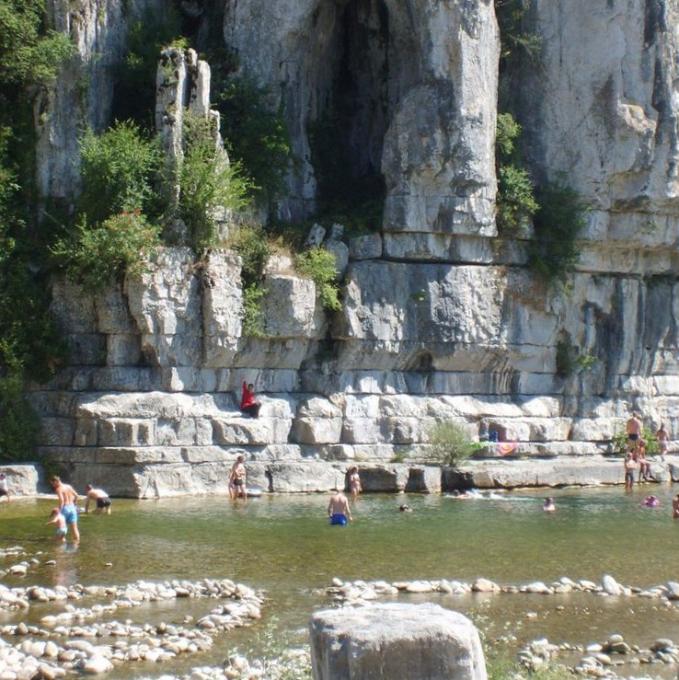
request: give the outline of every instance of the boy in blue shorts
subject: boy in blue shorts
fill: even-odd
[[[329,501],[327,512],[330,519],[330,525],[336,525],[345,526],[352,518],[347,497],[340,491],[338,490],[334,492]]]

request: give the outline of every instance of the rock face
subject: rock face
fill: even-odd
[[[315,283],[296,274],[290,257],[276,254],[265,267],[262,337],[244,336],[240,257],[224,248],[200,260],[186,247],[159,249],[144,275],[95,296],[62,279],[53,281],[53,309],[71,346],[71,364],[50,385],[32,386],[31,399],[42,418],[42,450],[72,472],[96,483],[113,474],[119,493],[146,495],[224,490],[224,469],[238,453],[247,454],[251,477],[263,488],[293,491],[341,487],[347,466],[359,465],[367,490],[437,489],[441,480],[425,464],[430,432],[437,421],[455,421],[473,438],[494,431],[524,456],[593,456],[591,463],[478,464],[464,471],[464,484],[506,486],[620,481],[621,467],[599,458],[634,409],[652,429],[663,421],[674,441],[679,431],[679,285],[676,281],[679,236],[676,0],[609,2],[593,9],[583,0],[533,0],[525,21],[542,41],[538,64],[522,63],[511,73],[524,154],[538,180],[566,178],[589,208],[578,261],[565,289],[548,288],[528,269],[528,238],[498,237],[494,222],[496,185],[494,152],[499,41],[492,1],[368,0],[330,3],[319,0],[240,0],[226,5],[223,25],[226,47],[237,54],[242,73],[270,89],[271,105],[285,112],[295,157],[278,213],[291,219],[311,214],[322,194],[314,130],[338,114],[337,143],[350,151],[352,180],[379,180],[385,189],[384,218],[378,233],[344,238],[341,228],[314,225],[307,242],[333,251],[342,280],[342,310],[331,315],[321,308]],[[80,1],[80,13],[51,2],[54,25],[73,34],[80,52],[48,96],[37,148],[42,196],[60,198],[76,187],[77,127],[83,119],[101,128],[110,116],[112,65],[122,57],[127,21],[154,2]],[[209,68],[193,54],[165,50],[158,83],[158,124],[170,164],[181,162],[178,104],[209,117]],[[244,419],[237,409],[242,380],[254,383],[263,403],[259,420]],[[73,104],[76,76],[92,71],[87,112]],[[503,449],[491,445],[485,453],[500,456]],[[678,467],[657,470],[677,478]]]
[[[467,617],[432,604],[412,605],[394,603],[328,610],[315,613],[310,623],[313,675],[315,680],[381,679],[408,678],[412,680],[443,680],[449,678],[464,680],[486,680],[487,674],[478,631]]]
[[[428,0],[348,2],[339,4],[308,0],[271,3],[263,0],[227,4],[224,28],[225,38],[249,72],[278,95],[289,124],[293,148],[300,165],[290,176],[290,194],[282,210],[286,215],[296,219],[312,211],[316,196],[316,176],[311,160],[310,127],[336,110],[344,93],[336,84],[339,76],[348,75],[354,106],[343,132],[355,158],[357,178],[371,171],[383,174],[386,185],[384,228],[394,232],[494,233],[494,158],[495,100],[499,39],[491,1],[442,3]]]

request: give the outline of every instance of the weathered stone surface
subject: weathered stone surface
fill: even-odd
[[[313,673],[315,680],[348,680],[352,678],[373,678],[377,679],[406,678],[413,680],[443,680],[449,678],[458,678],[466,680],[486,680],[486,669],[478,631],[467,617],[432,604],[415,605],[391,603],[320,611],[314,614],[310,623]]]
[[[33,464],[16,464],[6,465],[0,465],[0,471],[6,475],[9,491],[12,496],[33,496],[37,494],[40,477],[40,471],[38,466]]]
[[[201,307],[200,284],[194,270],[194,255],[188,248],[161,248],[152,257],[148,271],[137,277],[127,276],[125,286],[131,313],[142,336],[142,349],[149,359],[158,366],[177,365],[190,366],[199,364],[201,357]]]
[[[380,233],[375,233],[352,238],[349,242],[349,254],[351,260],[355,260],[376,259],[382,257],[382,237]]]
[[[203,317],[204,349],[204,365],[211,367],[230,367],[238,347],[238,341],[241,336],[242,326],[242,294],[240,277],[241,271],[241,258],[228,251],[214,251],[209,254],[203,273],[202,313]]]
[[[265,283],[266,293],[263,304],[263,317],[265,321],[265,334],[272,337],[283,338],[307,338],[313,336],[316,323],[316,286],[312,280],[301,278],[297,276],[275,274],[266,277]]]

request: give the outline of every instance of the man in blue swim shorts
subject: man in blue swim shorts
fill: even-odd
[[[50,480],[50,484],[57,495],[59,503],[59,510],[65,521],[67,528],[70,527],[72,531],[74,541],[79,543],[80,537],[77,523],[78,521],[78,513],[76,505],[78,496],[72,486],[63,483],[58,476],[53,476]]]
[[[329,501],[327,512],[330,519],[330,524],[333,525],[345,526],[352,518],[347,497],[340,491],[338,490],[334,492]]]

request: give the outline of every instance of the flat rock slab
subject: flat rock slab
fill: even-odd
[[[487,680],[486,668],[478,632],[470,620],[460,614],[433,604],[413,604],[387,603],[353,608],[349,607],[315,612],[310,623],[313,675],[315,680],[441,680]]]

